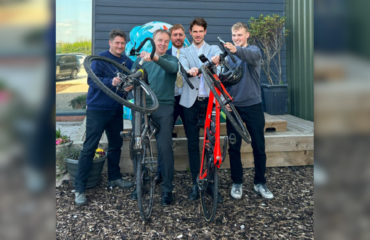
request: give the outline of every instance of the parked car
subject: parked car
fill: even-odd
[[[56,76],[57,78],[70,76],[70,79],[76,79],[77,77],[78,72],[80,71],[81,65],[76,54],[56,54]]]
[[[81,53],[80,55],[79,53],[75,55],[77,56],[77,57],[82,67],[83,67],[83,63],[85,59],[87,56],[87,55]]]

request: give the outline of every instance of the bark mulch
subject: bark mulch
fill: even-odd
[[[229,170],[221,170],[219,176],[219,189],[224,198],[224,202],[218,205],[215,221],[209,224],[204,221],[200,206],[200,201],[188,201],[187,195],[191,188],[189,172],[175,172],[174,181],[174,205],[164,208],[160,204],[160,186],[156,187],[155,203],[151,221],[145,224],[141,221],[136,201],[129,200],[132,189],[120,189],[106,190],[107,180],[106,173],[97,187],[87,190],[88,205],[82,206],[75,206],[73,187],[69,181],[64,181],[61,187],[56,189],[56,233],[57,239],[313,239],[314,215],[314,202],[313,169],[312,165],[302,167],[290,167],[268,168],[266,174],[268,186],[275,196],[274,200],[265,200],[253,192],[253,185],[254,169],[244,169],[243,196],[241,200],[233,200],[229,195],[232,182],[231,182]],[[122,177],[132,181],[133,175],[127,174]]]

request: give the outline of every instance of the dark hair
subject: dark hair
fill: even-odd
[[[190,23],[190,30],[192,30],[193,26],[196,25],[204,27],[204,30],[208,29],[207,28],[207,23],[203,18],[199,17],[195,19]]]
[[[179,30],[177,29],[182,29],[184,32],[185,34],[185,30],[184,27],[180,24],[176,24],[172,26],[169,30],[169,31],[172,36],[172,31]]]
[[[157,29],[153,34],[153,39],[154,41],[155,37],[158,33],[166,33],[169,37],[171,39],[170,33],[166,30],[162,29]]]
[[[126,42],[126,32],[125,34],[122,30],[118,29],[115,29],[111,30],[111,31],[109,35],[109,40],[112,41],[113,41],[116,36],[119,36],[125,39]]]

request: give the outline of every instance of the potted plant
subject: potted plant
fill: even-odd
[[[73,109],[86,109],[86,104],[87,106],[86,102],[87,94],[84,94],[80,95],[74,98],[69,102],[69,106],[72,106]]]
[[[250,42],[254,45],[258,46],[262,51],[262,63],[261,67],[265,74],[269,84],[261,84],[265,104],[266,112],[274,115],[286,113],[286,102],[287,98],[288,84],[284,84],[282,80],[281,57],[281,50],[286,40],[285,39],[289,31],[285,29],[285,17],[281,17],[278,15],[270,15],[264,16],[262,14],[257,18],[251,18],[250,23]],[[274,65],[276,71],[270,67]]]
[[[62,148],[70,146],[72,143],[72,142],[68,136],[64,134],[62,134],[60,129],[59,127],[57,131],[56,129],[56,152],[59,152]]]
[[[59,159],[63,159],[65,161],[69,175],[73,185],[75,185],[75,179],[77,174],[79,157],[80,157],[81,149],[72,146],[62,149],[59,155]],[[99,182],[105,161],[107,158],[106,152],[102,149],[98,148],[96,150],[92,165],[86,185],[86,188],[92,188],[96,186]]]

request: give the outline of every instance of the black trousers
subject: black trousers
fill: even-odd
[[[235,107],[237,110],[243,121],[246,125],[248,131],[249,131],[252,141],[251,145],[252,145],[254,159],[255,171],[254,184],[266,183],[265,175],[266,167],[266,162],[265,143],[264,132],[265,120],[263,111],[261,103],[246,107]],[[229,121],[227,121],[227,133],[230,138],[230,134],[234,134],[236,138],[236,144],[230,144],[228,149],[230,160],[231,176],[233,183],[238,184],[243,183],[243,170],[241,160],[241,155],[240,151],[242,142],[242,138],[236,132],[233,127]]]
[[[192,107],[188,108],[184,107],[185,120],[186,124],[186,134],[188,142],[188,151],[189,159],[190,171],[192,175],[192,179],[193,185],[197,184],[195,183],[200,170],[200,161],[199,138],[199,129],[197,126],[197,117],[202,107],[205,106],[207,107],[208,102],[208,98],[204,99],[206,100],[200,101],[196,100]]]
[[[177,120],[178,116],[180,116],[183,123],[184,129],[186,128],[185,125],[186,125],[185,120],[185,118],[183,108],[184,108],[183,106],[179,104],[181,97],[181,95],[177,96],[175,96],[175,104],[174,108],[173,123],[173,128],[174,128],[176,120]],[[160,174],[161,170],[160,164],[161,162],[160,158],[158,158],[158,162],[157,175]],[[186,135],[186,131],[185,129],[185,133]]]
[[[172,192],[173,188],[173,184],[172,184],[174,172],[174,156],[172,146],[172,132],[173,128],[169,126],[173,126],[173,121],[174,105],[162,105],[152,114],[152,118],[160,127],[160,131],[155,134],[157,144],[158,156],[159,161],[161,166],[160,170],[163,178],[163,181],[161,186],[162,192]]]
[[[77,174],[75,184],[76,192],[83,192],[85,191],[87,179],[91,168],[96,149],[98,148],[99,141],[104,131],[105,131],[108,139],[108,180],[111,181],[121,178],[120,168],[119,166],[121,151],[123,140],[120,136],[120,132],[123,131],[123,110],[111,111],[87,110],[86,113],[86,138],[80,155]]]

